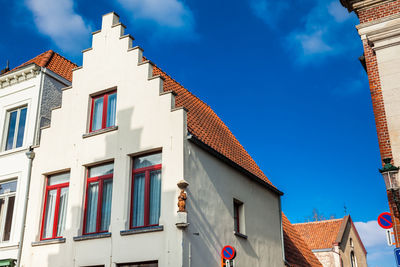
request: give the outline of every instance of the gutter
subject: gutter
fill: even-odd
[[[255,182],[256,182],[261,185],[280,196],[282,196],[284,193],[279,190],[270,184],[247,170],[231,160],[200,140],[195,136],[189,132],[187,138],[189,140],[200,147],[216,157],[229,165],[245,175]]]
[[[24,236],[26,224],[27,206],[28,206],[29,194],[30,185],[31,177],[32,165],[35,154],[32,147],[29,147],[29,151],[25,153],[27,154],[26,155],[29,160],[28,171],[27,175],[26,190],[24,203],[23,212],[23,216],[19,243],[18,248],[17,260],[16,267],[20,267],[21,265],[21,258],[23,246]]]

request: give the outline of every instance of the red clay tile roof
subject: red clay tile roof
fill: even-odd
[[[160,75],[164,77],[164,91],[172,91],[176,93],[175,101],[177,107],[184,107],[188,110],[187,117],[188,131],[198,139],[213,149],[251,173],[274,187],[270,181],[232,133],[213,110],[205,103],[195,96],[155,65],[153,66],[153,75]]]
[[[301,237],[294,227],[282,212],[282,223],[284,239],[285,255],[286,260],[291,267],[307,267],[322,266],[322,265],[310,249],[306,243]]]
[[[16,70],[29,64],[34,63],[41,67],[44,67],[50,70],[64,78],[72,82],[72,70],[78,66],[59,54],[51,50],[49,50],[32,59],[11,70],[12,71]]]
[[[343,218],[339,219],[329,220],[304,223],[294,224],[295,229],[297,230],[312,250],[315,249],[321,249],[332,248],[334,243],[336,242],[338,237],[339,231],[344,220]]]

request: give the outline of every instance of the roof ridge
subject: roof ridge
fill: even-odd
[[[333,222],[342,220],[345,218],[339,218],[337,219],[332,219],[317,221],[307,222],[297,223],[293,223],[293,225],[308,224],[313,224],[322,223]]]

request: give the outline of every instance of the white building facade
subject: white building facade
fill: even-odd
[[[125,27],[114,12],[103,16],[102,29],[93,34],[92,48],[85,50],[83,56],[83,66],[74,71],[72,86],[64,88],[61,107],[52,111],[51,125],[42,131],[40,145],[35,147],[27,219],[21,266],[62,266],[153,267],[157,266],[174,267],[181,266],[190,267],[219,266],[221,262],[221,250],[224,245],[232,245],[237,249],[236,266],[285,266],[284,258],[280,201],[281,193],[265,178],[255,175],[251,166],[247,169],[230,159],[236,156],[221,153],[216,146],[210,145],[196,135],[195,125],[200,126],[200,132],[207,127],[193,117],[195,112],[211,114],[209,110],[197,111],[189,104],[187,108],[177,104],[191,97],[194,106],[199,100],[183,90],[179,99],[176,91],[166,91],[164,87],[172,79],[159,74],[151,62],[144,60],[141,48],[132,46],[133,37],[123,34]],[[178,185],[190,184],[183,192]],[[238,151],[245,151],[239,144]],[[243,165],[250,161],[245,159]]]
[[[23,224],[27,184],[29,177],[29,160],[26,154],[30,147],[38,143],[39,139],[39,127],[48,125],[51,108],[59,104],[61,100],[61,88],[71,84],[66,78],[33,62],[8,72],[0,76],[0,176],[0,265],[5,267],[8,262],[12,266],[17,259]],[[46,55],[55,54],[51,50]]]

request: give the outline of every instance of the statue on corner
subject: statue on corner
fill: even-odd
[[[180,195],[178,197],[178,208],[179,208],[178,212],[186,212],[186,202],[187,196],[184,190],[185,189],[181,189]]]

